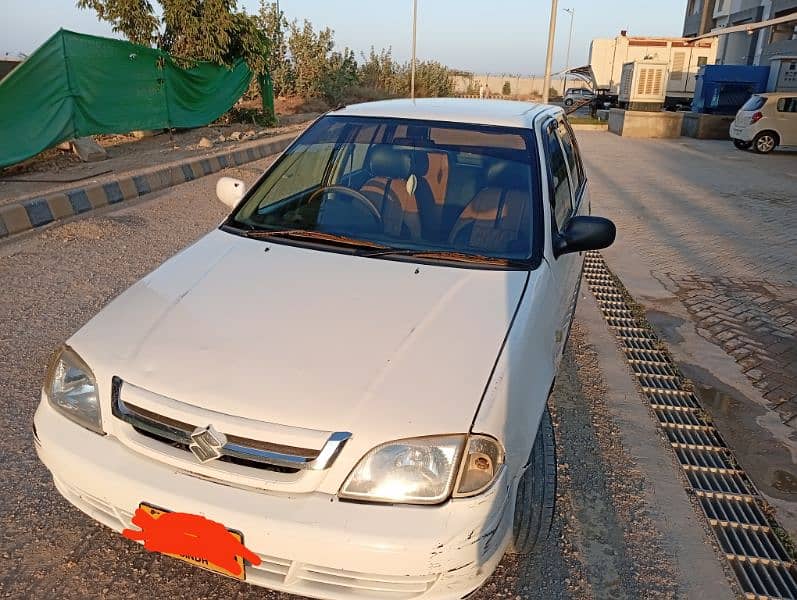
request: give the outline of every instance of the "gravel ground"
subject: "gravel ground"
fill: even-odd
[[[204,178],[156,195],[152,199],[61,224],[0,245],[0,356],[0,385],[3,401],[0,411],[0,462],[4,484],[0,489],[0,551],[6,566],[0,578],[0,596],[17,598],[158,597],[229,598],[253,597],[287,600],[289,596],[261,590],[195,569],[166,557],[155,555],[90,520],[60,497],[32,448],[30,427],[48,354],[107,302],[162,261],[206,232],[222,218],[226,209],[212,198],[216,178]],[[530,559],[506,558],[476,598],[673,598],[677,573],[662,548],[640,491],[642,476],[621,445],[605,406],[605,389],[594,351],[587,342],[583,328],[575,324],[552,402],[557,434],[560,480],[558,509],[551,535],[538,554]],[[268,160],[224,173],[252,181]]]

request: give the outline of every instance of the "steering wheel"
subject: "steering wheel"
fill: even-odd
[[[382,215],[373,203],[367,197],[357,190],[341,185],[331,185],[327,186],[323,186],[311,194],[305,203],[309,205],[316,197],[329,192],[338,192],[355,199],[369,211],[376,219],[379,224],[382,224]]]

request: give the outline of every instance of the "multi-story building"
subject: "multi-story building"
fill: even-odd
[[[764,28],[748,31],[739,31],[719,36],[717,64],[768,65],[769,57],[785,55],[797,55],[797,0],[688,0],[683,32],[684,37],[694,37],[713,32],[720,32],[724,28],[757,23],[794,14],[794,19]]]

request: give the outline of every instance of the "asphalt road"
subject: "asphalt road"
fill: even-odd
[[[0,596],[18,598],[166,598],[289,598],[197,570],[168,557],[156,555],[97,524],[64,501],[55,490],[48,472],[37,460],[29,431],[49,353],[118,293],[219,222],[226,210],[212,195],[216,177],[207,177],[152,196],[143,202],[87,216],[0,245],[0,392],[0,466],[3,484],[0,488],[0,547],[4,568],[0,576]],[[532,559],[506,558],[477,598],[675,598],[678,576],[672,563],[661,550],[654,526],[637,516],[646,512],[637,470],[628,454],[595,424],[609,422],[603,403],[602,375],[582,324],[576,322],[552,403],[558,438],[560,479],[558,511],[549,540]],[[267,160],[223,173],[252,181]]]

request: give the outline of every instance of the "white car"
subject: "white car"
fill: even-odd
[[[573,105],[576,101],[580,103],[586,100],[591,100],[595,98],[595,95],[593,91],[585,88],[568,88],[564,97],[564,104],[569,107]]]
[[[797,145],[797,92],[765,93],[752,95],[738,112],[730,127],[730,136],[737,148],[742,149],[752,148],[757,153],[768,153],[778,146],[792,146]]]
[[[53,355],[34,422],[35,447],[62,495],[89,516],[153,549],[257,585],[315,598],[434,599],[463,598],[487,580],[505,552],[527,553],[547,534],[554,505],[556,472],[552,425],[545,409],[574,314],[584,251],[611,245],[616,231],[609,220],[591,216],[587,181],[573,134],[560,108],[510,101],[433,99],[374,102],[328,112],[303,133],[244,195],[242,181],[221,178],[216,191],[235,210],[219,227],[173,257],[111,302]]]

